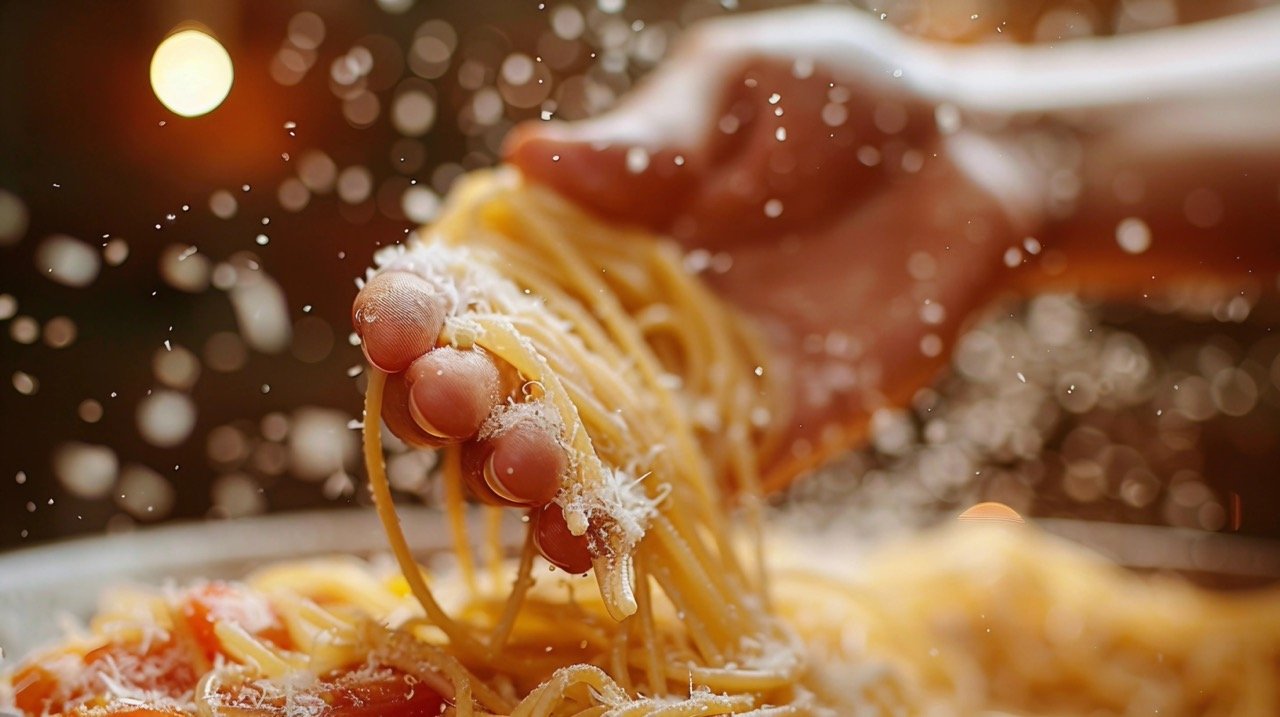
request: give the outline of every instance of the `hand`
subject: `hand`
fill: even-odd
[[[857,441],[875,409],[902,403],[937,372],[963,320],[1001,285],[1004,254],[1037,222],[1032,201],[1022,199],[1023,169],[1001,154],[998,144],[971,131],[941,132],[933,88],[946,80],[922,50],[860,12],[813,8],[708,23],[690,32],[674,56],[618,108],[603,116],[576,124],[532,124],[519,127],[509,142],[508,159],[527,175],[615,221],[643,224],[674,237],[704,263],[707,284],[764,329],[794,408],[786,452],[768,466],[767,486],[780,487],[804,468]],[[353,318],[370,362],[391,374],[383,419],[398,436],[416,445],[461,444],[472,491],[492,504],[544,506],[566,464],[556,439],[529,423],[483,440],[476,439],[481,422],[515,386],[509,374],[484,354],[435,347],[444,313],[428,282],[413,270],[413,253],[375,277],[356,299]],[[547,520],[550,537],[540,546],[554,563],[565,534]]]
[[[766,329],[778,369],[789,379],[795,411],[789,431],[791,451],[774,461],[766,484],[776,487],[862,437],[870,415],[879,408],[905,403],[942,365],[963,320],[1001,288],[1010,274],[1003,257],[1039,225],[1033,176],[994,140],[957,126],[957,108],[930,100],[947,79],[924,47],[906,40],[862,12],[813,9],[748,16],[705,24],[689,32],[673,56],[615,110],[586,122],[523,124],[510,137],[507,158],[529,176],[613,220],[642,224],[673,237],[708,265],[703,277],[720,295]]]

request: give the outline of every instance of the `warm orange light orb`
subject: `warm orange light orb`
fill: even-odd
[[[181,116],[194,117],[208,113],[220,105],[229,93],[233,80],[233,66],[229,54],[217,40],[200,30],[188,29],[171,34],[157,48],[150,64],[150,83],[157,97],[168,109]]]

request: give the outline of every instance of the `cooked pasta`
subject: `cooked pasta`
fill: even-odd
[[[787,634],[766,609],[764,573],[743,556],[726,498],[732,488],[757,539],[759,534],[759,460],[776,438],[770,430],[782,413],[763,352],[743,324],[685,269],[677,248],[636,231],[605,225],[547,190],[527,184],[511,171],[472,176],[455,192],[442,219],[425,233],[407,261],[447,298],[440,344],[480,349],[513,367],[532,390],[501,409],[525,419],[531,411],[561,438],[570,462],[554,505],[572,535],[587,535],[601,600],[614,622],[615,658],[594,677],[621,694],[665,696],[692,679],[713,691],[690,708],[704,715],[796,702],[802,663]],[[496,626],[480,631],[446,614],[414,567],[410,550],[398,529],[383,468],[379,432],[365,430],[365,456],[376,502],[393,550],[424,612],[461,653],[509,663],[505,641],[524,608],[534,554],[530,529],[514,588]],[[684,634],[673,646],[654,631],[658,595],[680,615]],[[385,376],[374,370],[367,394],[366,418],[379,416]],[[521,704],[553,704],[569,696],[554,680]],[[458,459],[445,460],[445,482],[455,497],[462,482]],[[463,524],[457,498],[449,501],[454,528]],[[395,248],[378,259],[384,266],[403,261]],[[471,541],[459,534],[456,539],[462,553]],[[740,693],[726,702],[725,691]]]

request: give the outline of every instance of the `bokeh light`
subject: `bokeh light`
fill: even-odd
[[[150,81],[157,98],[169,109],[180,116],[193,117],[206,114],[219,106],[230,92],[234,74],[231,58],[221,44],[211,36],[199,30],[187,29],[174,33],[161,42],[154,53],[150,67]]]

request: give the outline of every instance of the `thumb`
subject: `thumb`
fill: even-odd
[[[590,140],[580,133],[576,124],[554,124],[528,122],[517,126],[508,136],[504,150],[506,160],[530,179],[554,190],[587,209],[606,218],[659,230],[665,230],[686,205],[694,184],[690,150],[619,141]]]
[[[612,109],[601,115],[576,122],[527,122],[514,128],[507,138],[504,149],[505,159],[533,180],[555,190],[592,211],[612,219],[665,231],[690,202],[700,174],[706,169],[709,120],[722,100],[721,64],[696,43],[688,42]]]

